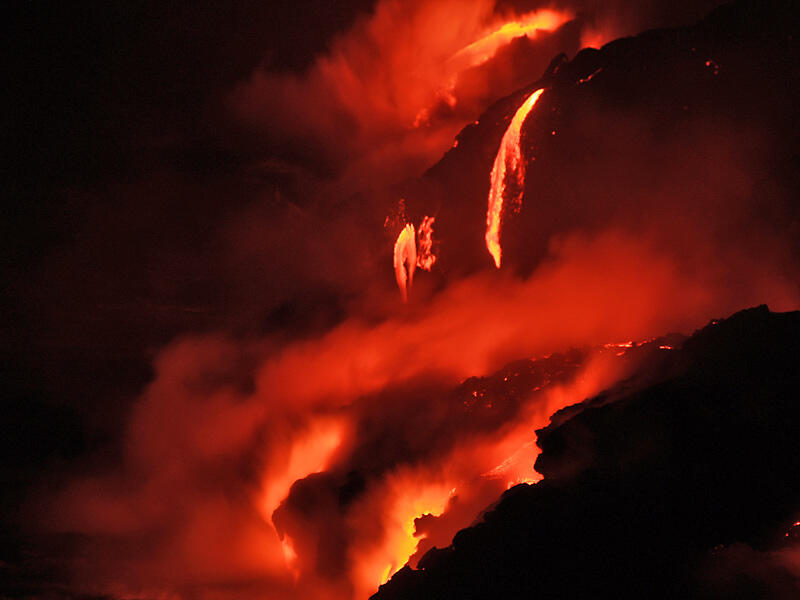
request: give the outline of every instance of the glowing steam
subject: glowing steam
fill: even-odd
[[[300,140],[320,151],[317,156],[342,169],[340,183],[346,187],[361,188],[365,179],[385,185],[426,169],[442,155],[460,129],[488,105],[524,85],[519,65],[504,53],[514,39],[531,39],[525,54],[536,73],[545,68],[554,50],[546,44],[562,24],[572,19],[573,13],[567,10],[540,10],[532,13],[497,15],[495,0],[379,0],[370,16],[356,21],[351,29],[334,39],[328,48],[302,75],[257,69],[229,95],[230,106],[237,118],[250,127],[258,127],[280,142],[295,143]],[[564,51],[577,51],[577,38]]]
[[[513,177],[518,188],[516,202],[521,201],[525,172],[525,164],[522,159],[520,145],[521,128],[528,115],[544,92],[544,87],[534,92],[526,99],[513,116],[512,120],[503,137],[494,162],[491,173],[487,215],[487,228],[485,236],[487,248],[494,260],[496,267],[500,269],[502,252],[500,241],[501,218],[505,193],[509,177]]]
[[[458,100],[455,92],[460,76],[467,70],[484,64],[494,58],[499,50],[515,39],[523,37],[535,38],[540,31],[549,32],[556,30],[574,17],[573,12],[545,9],[527,13],[512,20],[494,25],[484,32],[480,38],[455,53],[445,64],[445,85],[437,92],[437,97],[452,108],[457,104]],[[424,108],[418,113],[414,123],[415,127],[428,122],[430,108]]]
[[[356,597],[365,597],[371,594],[407,563],[426,534],[418,530],[417,521],[427,515],[436,517],[444,513],[455,492],[455,488],[422,469],[402,468],[387,477],[375,491],[373,497],[365,499],[364,508],[372,504],[380,510],[383,530],[383,534],[378,541],[358,550],[355,560],[353,579],[364,590],[356,592]]]
[[[268,469],[264,476],[263,490],[258,505],[264,521],[272,524],[280,540],[286,567],[296,579],[300,573],[297,566],[298,557],[292,540],[275,526],[272,519],[273,514],[281,502],[285,500],[293,483],[311,474],[320,472],[327,468],[331,457],[341,442],[344,430],[344,423],[339,420],[326,419],[313,421],[307,431],[291,442],[286,461],[281,468]]]

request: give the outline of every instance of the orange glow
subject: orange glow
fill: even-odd
[[[295,550],[290,538],[285,534],[281,540],[282,548],[286,565],[296,580],[299,578],[300,573],[297,567],[297,560],[298,558]]]
[[[420,225],[418,231],[418,235],[417,266],[428,272],[436,261],[436,257],[433,253],[433,243],[432,239],[433,231],[433,224],[435,221],[435,217],[431,217],[425,216]]]
[[[466,526],[510,484],[535,481],[535,430],[545,425],[554,410],[595,394],[626,374],[614,369],[615,352],[656,333],[690,330],[707,322],[706,314],[721,314],[762,299],[779,306],[797,306],[795,281],[759,286],[761,270],[736,272],[751,283],[734,299],[720,282],[731,265],[704,261],[702,270],[687,269],[660,244],[638,233],[609,232],[600,236],[568,236],[553,244],[548,259],[524,280],[482,272],[453,282],[418,310],[372,322],[353,315],[322,335],[278,343],[271,339],[244,342],[207,334],[180,338],[158,353],[154,379],[134,406],[126,437],[126,462],[132,469],[75,481],[52,499],[46,528],[116,536],[138,548],[142,531],[158,543],[132,555],[115,553],[93,570],[135,589],[120,595],[133,596],[167,581],[187,586],[201,580],[265,580],[278,582],[291,591],[271,598],[364,599],[389,575],[433,545],[446,546],[458,530]],[[447,387],[474,375],[491,374],[509,360],[575,347],[597,346],[618,339],[624,346],[606,350],[569,385],[536,389],[517,415],[490,431],[463,431],[450,442],[436,440],[438,451],[428,459],[403,465],[403,441],[412,442],[441,406],[436,396],[429,397],[431,410],[404,414],[402,401],[364,405],[359,399],[430,376]],[[399,461],[391,472],[370,475],[362,493],[344,506],[335,495],[302,529],[304,514],[281,540],[271,527],[272,512],[285,500],[295,481],[328,468],[334,475],[353,467],[346,451],[362,443],[372,461],[373,441],[356,439],[360,426],[377,420],[397,426]],[[329,593],[318,593],[318,547],[337,552],[341,541],[328,534],[330,524],[348,540]],[[252,477],[234,487],[242,475],[235,472],[246,456],[264,467],[255,474],[262,488],[250,496]],[[120,574],[116,567],[126,560],[126,571]],[[414,520],[425,513],[440,516]]]
[[[385,583],[391,576],[404,565],[415,551],[420,540],[424,538],[424,534],[419,536],[416,531],[415,519],[427,514],[438,516],[444,512],[447,502],[454,492],[454,488],[441,485],[427,486],[420,490],[413,490],[397,498],[388,518],[386,544],[386,548],[390,550],[391,558],[385,569],[381,572],[381,583]]]
[[[514,115],[503,137],[491,171],[487,216],[487,228],[485,236],[487,248],[494,260],[496,267],[500,269],[502,252],[500,241],[501,218],[505,192],[510,171],[520,189],[515,201],[520,201],[522,196],[522,187],[524,183],[524,163],[522,159],[520,145],[521,127],[544,91],[543,87],[531,94],[522,104]]]
[[[491,27],[484,31],[481,37],[455,53],[445,64],[445,85],[437,93],[437,97],[452,108],[459,102],[455,92],[459,77],[466,70],[483,64],[494,58],[498,51],[515,39],[523,37],[535,38],[539,31],[551,32],[575,17],[571,12],[545,9],[527,13],[510,21]],[[428,121],[430,109],[424,108],[417,115],[413,126],[418,127]]]
[[[334,39],[325,53],[319,56],[302,76],[258,69],[230,95],[230,102],[237,116],[250,126],[264,128],[274,134],[282,132],[310,137],[327,150],[331,139],[337,139],[336,152],[354,159],[345,177],[354,187],[363,184],[363,177],[384,183],[403,179],[435,162],[467,121],[485,109],[485,103],[500,99],[522,85],[502,52],[515,39],[533,39],[528,57],[538,54],[536,72],[545,67],[551,51],[547,46],[547,34],[574,17],[567,10],[543,10],[522,14],[496,15],[496,0],[380,0],[368,18],[358,20],[350,30]],[[491,67],[493,60],[499,63],[498,70]],[[320,106],[316,99],[327,98]]]
[[[280,466],[269,469],[264,479],[264,485],[258,503],[259,509],[263,519],[271,525],[273,513],[287,496],[293,483],[313,473],[321,472],[326,468],[333,453],[340,445],[344,431],[344,424],[341,420],[321,419],[311,423],[309,428],[292,442],[288,452],[288,457],[277,457],[276,462],[285,459]],[[287,564],[291,570],[297,557],[290,541],[284,536],[281,540]]]
[[[506,45],[516,38],[524,36],[532,37],[537,35],[538,31],[553,31],[574,17],[570,12],[546,9],[528,13],[515,20],[507,22],[493,29],[476,41],[470,44],[458,52],[451,58],[450,62],[459,65],[461,69],[480,65],[491,59],[501,47]]]
[[[540,451],[535,444],[535,439],[530,439],[532,428],[526,427],[524,431],[518,431],[498,445],[499,451],[512,452],[504,460],[480,476],[489,479],[503,479],[506,483],[505,487],[508,488],[521,483],[533,484],[541,480],[541,476],[533,470],[533,464]],[[513,446],[520,445],[516,450],[512,450]]]
[[[600,67],[593,72],[585,78],[581,78],[578,80],[578,84],[583,84],[587,82],[592,80],[596,75],[603,71],[602,67]]]
[[[425,534],[417,532],[415,520],[426,515],[439,516],[444,512],[456,489],[430,473],[403,468],[387,477],[377,495],[371,500],[381,506],[383,535],[379,543],[360,549],[355,557],[355,579],[362,589],[355,596],[359,598],[369,596],[409,561]]]
[[[397,283],[402,295],[404,303],[408,301],[408,292],[412,284],[413,280],[414,271],[417,265],[416,238],[414,226],[408,223],[401,231],[395,243],[394,250],[394,266]]]

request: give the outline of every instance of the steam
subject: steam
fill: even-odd
[[[124,468],[109,474],[75,481],[52,500],[44,526],[51,530],[75,531],[90,536],[79,564],[91,565],[82,580],[107,593],[130,595],[165,590],[180,595],[204,580],[228,581],[234,589],[244,581],[261,581],[257,595],[280,598],[286,590],[313,595],[323,589],[334,598],[363,598],[412,554],[422,538],[410,524],[427,514],[442,515],[436,528],[430,516],[420,530],[440,545],[510,484],[537,479],[530,469],[536,450],[532,433],[556,409],[604,389],[620,375],[607,364],[588,365],[574,385],[533,396],[519,417],[480,434],[470,420],[458,424],[442,412],[448,391],[468,376],[491,373],[510,359],[619,339],[642,339],[670,330],[689,330],[700,324],[698,316],[730,311],[765,297],[762,289],[732,300],[713,272],[690,273],[645,239],[616,232],[592,238],[573,237],[554,247],[551,257],[526,281],[497,272],[480,274],[451,285],[422,310],[374,324],[351,318],[321,337],[279,346],[268,340],[237,341],[219,336],[194,336],[178,340],[159,353],[155,378],[136,405],[127,431]],[[767,300],[777,305],[797,301],[788,289],[775,288]]]
[[[316,153],[315,160],[331,166],[348,189],[396,181],[425,169],[445,151],[462,125],[477,116],[488,103],[513,91],[529,78],[507,67],[497,68],[524,55],[535,73],[543,71],[554,52],[552,45],[556,31],[573,17],[571,11],[545,10],[500,16],[494,13],[494,0],[445,0],[440,2],[384,0],[376,5],[373,16],[361,19],[350,32],[334,40],[329,49],[304,75],[284,75],[258,70],[230,96],[230,104],[235,114],[249,126],[258,128],[281,144],[302,144]],[[526,40],[525,47],[508,50],[514,39]],[[573,35],[570,42],[559,39],[558,46],[564,43],[577,50],[577,38]],[[339,140],[334,149],[327,141]]]

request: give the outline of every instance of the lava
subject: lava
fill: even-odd
[[[401,231],[395,243],[394,250],[394,266],[396,279],[402,295],[404,302],[407,302],[408,296],[408,291],[412,284],[414,271],[417,265],[416,235],[413,224],[407,224]]]
[[[425,215],[417,230],[411,223],[407,223],[400,232],[394,245],[393,262],[397,283],[405,303],[408,299],[408,293],[412,285],[414,272],[417,267],[427,271],[430,271],[437,258],[433,252],[433,224],[436,218]],[[403,206],[401,203],[402,218],[405,219]],[[387,224],[392,217],[387,217]]]
[[[515,201],[521,201],[524,178],[525,164],[522,160],[520,145],[521,128],[528,115],[544,92],[544,87],[532,93],[522,104],[514,115],[503,137],[494,162],[491,173],[487,215],[487,228],[485,236],[487,248],[494,260],[496,267],[500,269],[502,251],[500,243],[500,237],[501,217],[505,192],[510,171],[519,189]]]
[[[461,69],[480,65],[491,59],[501,47],[506,45],[514,39],[525,36],[535,36],[538,31],[553,31],[574,17],[570,12],[545,9],[528,13],[515,20],[507,22],[492,30],[476,41],[470,44],[458,52],[451,58],[450,62],[459,65]]]
[[[433,253],[433,242],[432,238],[433,232],[433,224],[435,221],[435,217],[425,216],[422,221],[417,232],[418,237],[417,260],[417,266],[428,272],[436,261],[436,257]]]
[[[450,74],[447,78],[447,85],[438,91],[438,96],[452,108],[459,101],[455,95],[455,89],[460,74],[468,69],[482,65],[492,59],[500,49],[515,39],[523,37],[536,37],[539,31],[551,32],[573,18],[573,13],[548,9],[527,13],[513,20],[505,22],[486,31],[482,37],[471,43],[454,54],[447,63],[447,70]],[[421,120],[419,114],[416,124]]]
[[[495,24],[485,29],[479,37],[453,54],[444,65],[443,79],[446,83],[436,91],[436,99],[443,102],[452,109],[458,102],[456,91],[460,76],[470,69],[481,66],[494,58],[499,50],[514,40],[524,37],[536,38],[539,32],[552,32],[574,18],[574,13],[565,10],[543,9],[524,14],[507,21]],[[429,106],[419,110],[414,121],[414,128],[428,125],[433,107]]]

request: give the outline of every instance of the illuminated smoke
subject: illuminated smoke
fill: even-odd
[[[417,264],[416,236],[414,226],[408,223],[401,231],[395,243],[394,250],[394,266],[396,279],[402,295],[404,302],[407,302],[408,296],[408,292],[412,284],[414,272]]]
[[[365,599],[411,556],[412,563],[434,545],[443,547],[511,484],[537,480],[532,467],[538,451],[533,437],[554,410],[600,392],[621,376],[610,361],[623,360],[638,347],[634,342],[664,331],[691,329],[702,315],[724,313],[762,297],[779,306],[796,305],[794,282],[784,290],[759,284],[760,270],[709,262],[700,270],[686,269],[659,244],[610,233],[597,239],[574,238],[554,247],[550,262],[525,280],[494,278],[483,272],[449,285],[420,311],[372,323],[353,317],[320,336],[277,345],[269,340],[252,344],[207,335],[179,339],[158,354],[155,377],[135,406],[127,428],[124,468],[102,475],[76,479],[50,500],[44,526],[51,531],[80,533],[90,546],[76,561],[76,578],[92,589],[122,597],[199,597],[190,593],[205,581],[229,581],[235,591],[215,596],[224,600],[241,597],[240,582],[260,581],[265,588],[247,597],[287,600],[291,598]],[[545,387],[513,413],[486,424],[499,398],[478,384],[454,401],[466,411],[453,410],[447,391],[469,376],[491,373],[508,360],[570,347],[601,344],[620,339],[622,344],[603,349],[605,360],[587,365],[570,381]],[[343,503],[336,474],[363,473],[361,487]],[[330,494],[300,493],[295,504],[286,501],[303,483],[333,478]],[[747,278],[746,295],[732,298],[719,275],[733,272]],[[409,394],[408,385],[417,381],[436,381],[440,393]],[[273,515],[276,502],[286,509],[283,521]],[[474,412],[461,401],[475,398]]]
[[[247,127],[261,129],[278,143],[297,144],[300,139],[306,151],[313,147],[315,157],[342,169],[338,182],[355,192],[366,180],[384,185],[427,169],[449,147],[458,131],[491,103],[515,91],[544,69],[555,50],[548,43],[577,10],[541,10],[531,13],[498,15],[495,0],[380,0],[369,17],[357,21],[351,30],[331,41],[330,47],[301,76],[257,68],[248,80],[241,83],[229,96],[230,108]],[[524,75],[516,61],[513,40],[524,40]],[[558,50],[578,51],[577,35]],[[320,106],[318,98],[327,99]]]
[[[376,540],[370,540],[362,547],[357,549],[354,559],[352,577],[357,587],[356,598],[366,598],[407,563],[416,550],[420,541],[425,538],[425,534],[418,531],[416,521],[426,515],[439,516],[445,512],[448,502],[454,495],[456,489],[423,467],[418,469],[403,467],[387,476],[360,505],[362,509],[379,513],[384,534]]]
[[[292,441],[285,462],[265,472],[262,495],[258,503],[260,511],[265,522],[272,523],[280,540],[287,569],[297,578],[299,574],[297,563],[298,557],[292,540],[275,526],[272,519],[273,514],[283,500],[288,496],[290,487],[294,482],[304,478],[311,474],[320,472],[326,469],[333,453],[340,445],[344,432],[344,425],[341,420],[319,419],[311,423],[306,432]]]
[[[526,118],[544,92],[543,88],[534,92],[526,99],[513,116],[512,120],[503,137],[492,168],[490,180],[490,189],[488,198],[487,227],[485,237],[487,248],[494,260],[496,267],[500,269],[502,252],[500,240],[501,219],[504,199],[509,177],[513,177],[518,189],[515,203],[521,201],[525,172],[525,164],[522,159],[520,145],[521,128]]]

